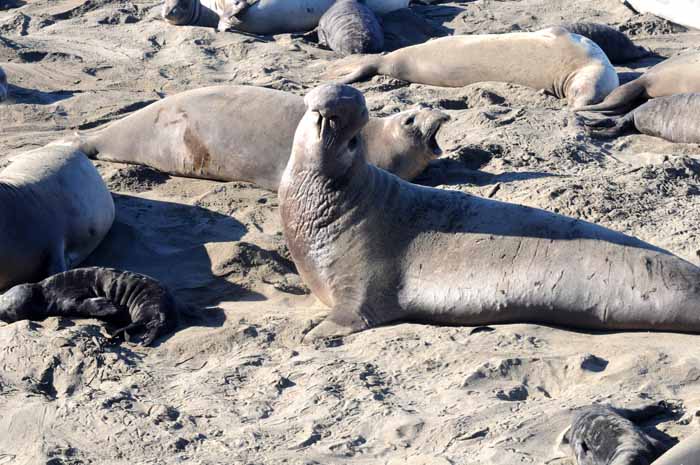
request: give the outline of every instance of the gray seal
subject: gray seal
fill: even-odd
[[[301,277],[320,301],[332,308],[328,317],[306,335],[306,339],[342,336],[395,321],[408,320],[438,324],[475,326],[504,323],[540,323],[573,328],[607,330],[646,330],[700,332],[700,268],[664,250],[634,238],[594,224],[534,208],[487,199],[468,194],[414,185],[365,162],[366,147],[359,135],[369,117],[362,93],[348,86],[325,85],[312,90],[305,98],[307,110],[297,129],[292,153],[279,189],[280,211],[284,236]]]
[[[184,92],[159,101],[103,128],[80,134],[73,141],[79,149],[96,159],[145,165],[169,174],[224,181],[247,181],[267,189],[276,191],[290,155],[295,130],[305,111],[303,98],[290,93],[253,86],[214,86]],[[443,123],[450,118],[443,112],[428,109],[413,109],[382,118],[372,118],[362,134],[373,153],[369,161],[406,179],[412,179],[424,170],[430,161],[442,154],[436,136]]]
[[[662,138],[669,141],[679,143],[700,143],[700,123],[697,118],[700,113],[700,93],[690,93],[652,99],[623,116],[603,119],[598,121],[584,120],[584,124],[590,129],[593,136],[600,137],[616,137],[635,130],[643,134]]]
[[[651,51],[644,47],[636,45],[627,35],[617,29],[604,24],[584,22],[576,23],[563,23],[559,25],[570,32],[576,34],[586,37],[596,43],[605,53],[613,64],[621,64],[636,60],[653,55]]]
[[[83,153],[65,145],[50,145],[21,155],[0,173],[0,291],[17,284],[36,281],[76,266],[94,250],[106,235],[114,221],[115,211],[112,197],[101,177],[89,159]]]
[[[112,337],[123,334],[128,342],[137,331],[141,333],[141,344],[149,346],[165,328],[173,326],[175,311],[175,301],[167,289],[154,279],[147,276],[131,272],[99,267],[88,267],[75,269],[54,275],[37,283],[16,285],[0,296],[0,320],[10,323],[22,320],[41,320],[53,316],[102,319],[123,326],[112,333]]]
[[[332,66],[326,76],[346,85],[378,74],[391,76],[409,82],[445,87],[459,87],[486,81],[509,82],[547,91],[560,98],[566,98],[573,107],[577,107],[600,101],[619,85],[618,75],[603,51],[591,40],[558,27],[554,27],[535,32],[527,32],[481,35],[461,35],[444,37],[382,55],[355,57]]]
[[[700,73],[700,53],[695,52],[681,55],[668,59],[652,67],[640,77],[621,86],[614,90],[601,102],[597,104],[578,107],[575,111],[588,111],[611,115],[623,114],[650,99],[684,93],[695,93],[700,92],[700,80],[696,78]]]
[[[4,70],[0,66],[0,102],[1,102],[7,99],[8,95],[8,83],[6,74]]]
[[[186,25],[216,28],[219,24],[220,14],[217,10],[224,7],[224,0],[211,0],[203,2],[199,0],[165,0],[163,4],[161,16],[170,24],[181,26]],[[234,2],[241,10],[248,6],[240,3],[242,2]]]
[[[384,45],[384,36],[382,28],[374,12],[362,3],[356,0],[339,0],[320,18],[318,29],[319,42],[342,55],[376,53],[382,52]]]

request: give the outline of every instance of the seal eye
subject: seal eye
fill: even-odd
[[[348,149],[352,151],[353,151],[357,148],[358,142],[358,138],[359,137],[355,136],[348,142]]]
[[[410,116],[403,121],[403,125],[407,125],[405,126],[411,125],[413,124],[415,120],[415,116],[411,115],[413,116]]]

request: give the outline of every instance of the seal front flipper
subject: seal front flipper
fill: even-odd
[[[330,313],[323,321],[310,331],[303,338],[303,342],[306,343],[321,339],[326,339],[344,336],[348,335],[378,326],[389,321],[383,321],[379,322],[369,318],[365,306],[360,305],[346,304],[340,304],[334,306]]]
[[[115,338],[123,335],[125,342],[132,342],[132,337],[140,333],[140,345],[147,346],[151,345],[160,332],[160,331],[165,325],[163,321],[155,320],[149,321],[139,321],[133,322],[126,326],[113,331],[110,333],[110,337]]]
[[[84,300],[76,307],[77,314],[86,317],[92,317],[101,319],[107,317],[113,317],[125,312],[117,307],[109,300],[103,297],[97,297]]]

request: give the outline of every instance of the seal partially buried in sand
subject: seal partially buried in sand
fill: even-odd
[[[10,323],[22,320],[41,320],[53,316],[88,318],[99,318],[124,326],[113,332],[112,337],[123,333],[128,341],[133,333],[142,333],[141,345],[150,345],[166,326],[173,326],[175,311],[175,301],[167,289],[154,279],[140,274],[107,268],[90,267],[76,269],[54,275],[38,283],[16,285],[0,297],[0,320]]]
[[[317,298],[332,308],[329,316],[306,336],[311,339],[349,334],[401,319],[451,325],[477,325],[524,322],[558,325],[572,328],[610,330],[700,331],[700,268],[650,244],[600,226],[534,208],[491,200],[463,193],[417,186],[365,163],[366,148],[358,136],[368,117],[363,95],[349,86],[323,85],[306,95],[307,110],[296,132],[293,150],[279,189],[280,209],[284,235],[298,271]]]
[[[379,21],[372,10],[358,0],[338,0],[320,19],[318,29],[319,43],[326,45],[331,49],[343,55],[366,53],[377,53],[382,51],[384,46],[384,34]]]
[[[613,91],[600,103],[593,105],[588,105],[575,109],[579,111],[588,111],[611,115],[626,113],[631,109],[643,103],[649,99],[684,93],[691,93],[700,92],[700,53],[694,52],[674,57],[655,65],[638,78],[623,85]]]
[[[536,32],[483,35],[467,35],[443,37],[422,44],[404,48],[385,55],[358,57],[332,67],[327,77],[346,84],[365,79],[377,74],[388,75],[408,82],[447,87],[460,87],[484,81],[496,81],[514,83],[545,90],[561,98],[567,98],[570,105],[577,107],[600,101],[619,85],[618,76],[605,54],[595,43],[584,37],[570,33],[561,27],[553,27]]]
[[[113,200],[101,177],[89,159],[81,152],[65,145],[50,145],[21,155],[0,173],[0,291],[19,283],[35,281],[75,266],[88,256],[104,238],[113,223],[115,212]]]
[[[286,92],[251,86],[215,86],[188,91],[166,98],[96,131],[78,135],[77,147],[96,159],[146,165],[170,174],[224,181],[247,181],[268,189],[276,191],[290,155],[295,130],[305,111],[303,98]],[[422,172],[429,162],[441,154],[436,138],[437,132],[448,117],[445,113],[427,109],[413,109],[382,118],[372,118],[363,131],[363,136],[373,153],[367,160],[408,180]]]

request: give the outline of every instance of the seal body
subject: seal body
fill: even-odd
[[[321,17],[318,28],[319,42],[326,45],[333,50],[343,55],[373,53],[382,52],[384,44],[384,37],[381,25],[372,10],[356,0],[339,0]]]
[[[628,62],[652,55],[649,50],[641,46],[636,45],[622,32],[612,27],[602,24],[596,23],[581,22],[577,23],[564,23],[559,25],[571,33],[580,35],[588,38],[598,45],[608,57],[613,64],[619,64]]]
[[[365,147],[358,135],[368,116],[361,93],[347,86],[325,85],[306,95],[307,111],[296,132],[293,151],[280,185],[279,196],[284,236],[301,277],[321,301],[332,308],[330,315],[307,336],[311,339],[347,334],[392,321],[409,320],[455,325],[477,325],[524,322],[558,325],[571,328],[700,332],[700,267],[640,240],[590,223],[525,206],[490,200],[462,193],[413,185],[364,162]]]
[[[162,17],[169,23],[175,25],[189,25],[215,28],[218,26],[220,13],[226,5],[226,0],[165,0],[162,7]],[[238,5],[242,0],[230,0]],[[240,5],[241,9],[247,5]]]
[[[81,152],[64,145],[51,145],[21,155],[0,173],[0,290],[22,283],[39,280],[77,265],[93,251],[111,228],[115,213],[113,200],[102,179],[90,160]]]
[[[587,38],[571,33],[562,28],[549,28],[537,32],[479,35],[450,36],[437,39],[422,44],[400,49],[386,55],[363,57],[357,61],[340,65],[332,70],[329,77],[340,77],[339,82],[347,84],[379,74],[387,75],[410,82],[445,87],[460,87],[479,82],[490,81],[510,82],[548,91],[560,98],[567,98],[570,104],[578,106],[599,102],[619,84],[618,76],[605,54],[597,45]]]
[[[643,134],[662,138],[669,141],[679,143],[700,143],[700,123],[696,117],[700,112],[700,92],[690,94],[680,94],[652,99],[622,117],[605,119],[591,123],[586,123],[591,130],[593,135],[605,137],[617,137],[630,130],[635,130]]]
[[[295,129],[305,110],[302,98],[286,92],[251,86],[215,86],[188,91],[166,98],[98,130],[78,135],[77,147],[92,157],[103,160],[146,165],[170,174],[223,181],[247,181],[268,189],[276,191],[290,155]],[[403,112],[384,118],[373,118],[364,131],[365,138],[375,154],[369,161],[410,180],[424,170],[428,162],[441,154],[435,138],[441,124],[448,119],[446,114],[435,110],[417,109]]]
[[[97,318],[127,325],[112,334],[124,333],[128,338],[130,332],[139,329],[143,331],[142,345],[150,345],[157,336],[172,320],[175,310],[175,302],[168,290],[153,278],[130,272],[98,267],[76,269],[57,274],[34,284],[21,284],[13,287],[0,297],[0,320],[10,323],[22,320],[42,320],[51,316]]]
[[[1,102],[7,99],[8,93],[8,85],[7,78],[6,74],[2,68],[0,66],[0,102]]]
[[[700,53],[695,52],[677,56],[664,61],[652,67],[640,77],[621,86],[613,91],[600,104],[582,106],[575,110],[597,112],[604,114],[620,114],[625,113],[649,99],[683,93],[700,93],[700,80],[696,79],[700,71]]]
[[[625,415],[624,410],[618,410],[608,406],[590,406],[577,413],[567,434],[569,443],[576,461],[576,465],[650,465],[662,452],[661,447],[656,440],[648,435]]]

